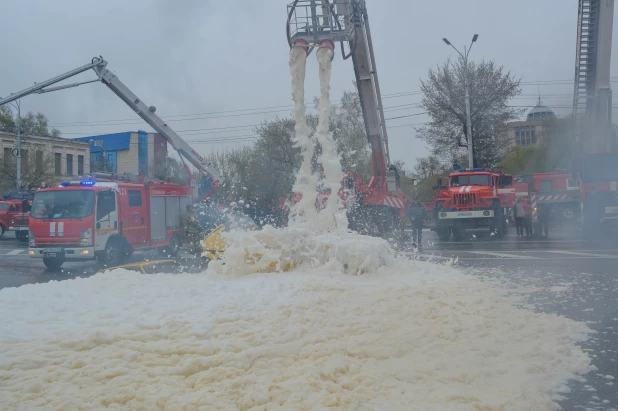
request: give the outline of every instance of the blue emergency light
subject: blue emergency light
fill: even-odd
[[[93,186],[95,185],[95,181],[91,180],[84,180],[79,183],[83,186]]]
[[[70,182],[68,181],[63,181],[65,182],[62,182],[61,181],[60,186],[65,187],[70,186]]]

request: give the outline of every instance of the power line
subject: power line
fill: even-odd
[[[264,114],[286,111],[295,107],[291,105],[281,105],[279,106],[273,106],[219,111],[202,113],[170,115],[166,117],[167,121],[184,121],[231,117]],[[140,124],[133,119],[117,119],[115,120],[106,120],[79,122],[70,122],[50,124],[49,127],[75,127],[85,125],[105,124],[112,125],[121,125]],[[573,80],[543,80],[532,82],[521,82],[520,85],[534,85],[541,86],[545,85],[574,84]],[[404,97],[422,94],[422,90],[415,90],[396,93],[386,94],[382,96],[383,99]],[[307,109],[315,109],[308,104]],[[235,113],[232,115],[225,115],[217,116],[220,114],[228,114]],[[331,102],[332,104],[337,105],[337,102]],[[618,83],[615,79],[612,83]],[[245,113],[248,111],[254,111],[251,113]],[[538,96],[536,95],[529,95],[532,97]],[[618,76],[611,78],[618,79]],[[188,118],[178,118],[180,117],[190,117]],[[122,123],[128,121],[132,123]],[[201,116],[209,116],[207,117],[199,117]]]

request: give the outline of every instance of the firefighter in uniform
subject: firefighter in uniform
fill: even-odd
[[[187,249],[190,254],[198,256],[201,255],[202,247],[200,243],[201,238],[200,237],[201,232],[199,222],[195,210],[193,206],[189,204],[187,207],[186,212],[183,216],[182,222],[183,230],[187,239]]]

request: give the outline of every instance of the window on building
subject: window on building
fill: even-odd
[[[142,194],[140,190],[129,190],[128,193],[128,198],[129,206],[132,207],[142,207]]]
[[[66,167],[67,171],[66,174],[70,176],[74,175],[73,174],[73,154],[67,154],[67,163]]]
[[[38,173],[42,172],[43,168],[43,151],[37,150],[36,152],[35,165],[37,174]]]
[[[55,153],[55,174],[57,175],[61,175],[61,153]]]
[[[82,155],[78,155],[78,175],[83,176],[84,174],[84,156]]]
[[[3,155],[4,163],[7,164],[11,161],[12,153],[12,149],[8,147],[5,147],[3,153]]]
[[[116,173],[117,171],[117,152],[106,152],[104,156],[103,153],[99,152],[97,153],[91,153],[91,171],[109,172]]]

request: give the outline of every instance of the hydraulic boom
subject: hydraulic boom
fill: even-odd
[[[205,176],[199,187],[195,187],[195,180],[191,177],[191,181],[194,186],[196,197],[210,196],[219,184],[221,177],[218,171],[192,148],[159,117],[155,114],[156,108],[152,106],[148,106],[120,81],[118,77],[107,68],[107,62],[101,57],[94,57],[91,63],[65,73],[21,91],[13,94],[6,98],[0,100],[0,106],[25,96],[36,93],[43,93],[77,86],[95,81],[100,81],[110,89],[157,132],[163,136],[181,156],[181,159],[185,159]],[[97,74],[98,79],[85,82],[71,84],[50,88],[50,86],[91,69]],[[193,176],[189,167],[185,164],[189,176]]]

